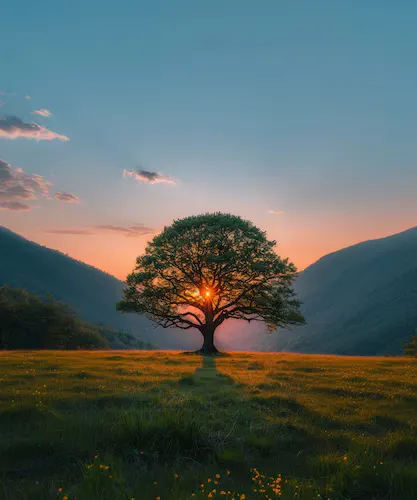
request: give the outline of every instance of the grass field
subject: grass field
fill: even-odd
[[[116,351],[88,352],[45,352],[4,352],[0,354],[0,494],[1,500],[40,499],[90,500],[171,499],[260,499],[280,497],[284,499],[417,499],[417,360],[402,358],[372,358],[240,353],[214,359],[169,352]]]

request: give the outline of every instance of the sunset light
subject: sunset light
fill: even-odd
[[[0,500],[417,500],[417,145],[414,132],[417,112],[416,30],[417,2],[304,0],[298,2],[239,0],[85,1],[45,2],[7,1],[1,10],[0,154]]]

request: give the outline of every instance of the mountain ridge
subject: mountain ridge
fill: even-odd
[[[306,315],[307,323],[305,327],[295,329],[292,335],[286,333],[274,343],[274,348],[312,353],[359,354],[398,354],[402,352],[403,344],[409,339],[417,325],[417,251],[417,226],[404,231],[378,239],[367,240],[324,256],[303,271],[295,283],[295,288],[302,303],[302,312]]]
[[[364,355],[401,353],[403,344],[409,339],[417,325],[417,233],[417,226],[379,239],[366,240],[323,256],[300,273],[295,283],[295,289],[302,303],[301,307],[308,325],[270,335],[262,326],[232,320],[224,323],[216,334],[218,347],[222,349]],[[58,300],[66,302],[79,312],[82,319],[130,331],[142,339],[168,349],[197,349],[201,341],[198,332],[181,331],[154,327],[150,321],[138,315],[122,315],[114,309],[116,302],[120,299],[124,283],[112,275],[59,252],[33,242],[5,227],[0,226],[0,284],[24,288],[33,293],[50,293]]]
[[[123,315],[116,310],[116,302],[121,299],[124,283],[112,275],[81,261],[72,258],[57,250],[52,249],[29,240],[6,227],[0,225],[0,284],[4,284],[14,287],[27,289],[29,292],[40,295],[51,294],[55,299],[69,304],[83,320],[129,331],[138,336],[141,340],[145,340],[164,348],[182,349],[194,344],[197,348],[198,342],[177,330],[168,331],[161,328],[155,328],[149,320],[139,315]]]

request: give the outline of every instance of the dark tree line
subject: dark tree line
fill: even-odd
[[[122,348],[152,348],[149,344],[138,341],[133,335],[108,328],[104,326],[87,323],[79,319],[74,311],[67,305],[57,301],[50,297],[42,298],[21,289],[0,286],[0,349],[78,349],[108,349],[113,347]]]

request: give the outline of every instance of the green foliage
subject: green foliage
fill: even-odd
[[[412,356],[417,357],[417,328],[415,331],[415,334],[407,344],[404,349],[405,354],[409,356]]]
[[[118,349],[152,349],[153,345],[139,340],[131,334],[100,325],[96,325],[81,321],[70,307],[55,300],[51,297],[43,299],[24,290],[1,286],[0,291],[0,349],[63,349],[94,348],[107,349],[111,347]]]
[[[0,285],[7,285],[11,287],[24,289],[33,294],[44,297],[50,294],[57,300],[66,304],[75,310],[77,315],[81,320],[93,323],[102,323],[108,327],[118,330],[123,330],[123,334],[128,331],[139,336],[145,337],[147,329],[151,329],[152,324],[142,317],[124,316],[115,310],[115,301],[119,300],[122,296],[123,283],[107,273],[69,257],[60,252],[47,248],[27,240],[0,226]],[[129,339],[124,335],[120,335],[115,343],[115,348],[141,348],[141,339],[137,345],[133,339]],[[165,347],[179,347],[174,343],[167,339]]]
[[[144,255],[138,257],[135,270],[127,278],[128,287],[124,292],[124,299],[118,305],[119,310],[126,312],[135,312],[146,315],[160,326],[186,329],[197,328],[205,335],[210,334],[227,319],[265,322],[270,330],[288,325],[303,323],[303,318],[299,311],[299,304],[291,285],[296,275],[296,269],[293,264],[277,255],[274,250],[276,242],[267,240],[265,233],[261,231],[250,222],[229,214],[216,213],[189,217],[174,222],[171,226],[167,227],[148,244]]]
[[[66,305],[49,298],[44,300],[23,290],[2,286],[0,290],[0,349],[65,349],[88,348],[108,348],[109,344],[105,338],[88,325],[80,321],[76,316],[74,311]]]

